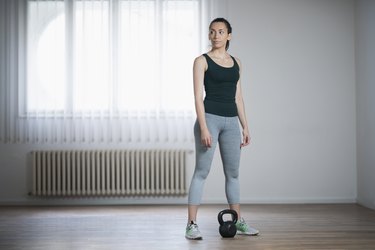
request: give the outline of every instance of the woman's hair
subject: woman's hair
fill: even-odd
[[[211,29],[212,24],[215,23],[220,22],[224,23],[227,29],[229,35],[230,34],[232,33],[232,28],[228,20],[224,19],[226,18],[218,17],[220,18],[214,18],[216,19],[212,20],[209,26]],[[228,50],[229,46],[229,39],[226,43],[226,45],[225,49]]]

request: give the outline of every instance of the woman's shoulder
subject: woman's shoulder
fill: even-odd
[[[201,55],[195,58],[194,63],[196,65],[200,65],[206,67],[207,63],[207,61],[204,55],[204,54]]]
[[[199,55],[199,56],[195,58],[195,61],[206,61],[206,55],[208,54],[203,54]]]

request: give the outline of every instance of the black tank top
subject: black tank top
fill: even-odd
[[[207,54],[202,54],[206,59],[208,66],[204,76],[204,85],[206,94],[204,102],[205,112],[221,116],[229,117],[233,117],[238,115],[237,111],[237,107],[235,101],[237,83],[239,79],[240,75],[240,70],[235,58],[231,56],[234,62],[233,66],[228,68],[219,65],[212,60]]]

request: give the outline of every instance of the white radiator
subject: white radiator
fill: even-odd
[[[87,151],[36,151],[32,152],[33,167],[33,187],[31,195],[40,196],[118,196],[159,195],[184,195],[187,193],[186,188],[186,150],[89,150]]]

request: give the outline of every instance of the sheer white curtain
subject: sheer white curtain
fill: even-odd
[[[202,25],[207,25],[206,17],[207,7],[203,0],[26,0],[12,1],[8,0],[1,3],[6,11],[2,11],[4,23],[0,28],[8,36],[2,36],[0,53],[6,57],[1,60],[1,93],[1,111],[0,140],[14,142],[49,143],[146,142],[170,142],[175,143],[192,142],[192,129],[195,118],[192,82],[192,61],[202,50]]]
[[[17,128],[18,100],[18,53],[18,16],[18,1],[12,1],[8,0],[6,1],[0,1],[0,142],[14,142],[19,134]]]

